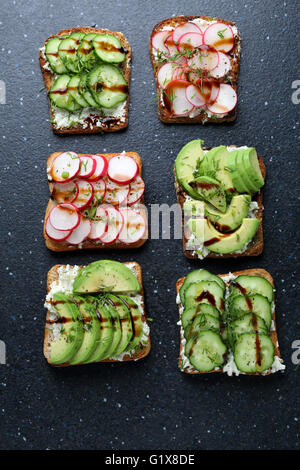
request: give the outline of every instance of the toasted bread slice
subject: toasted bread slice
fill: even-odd
[[[262,224],[263,216],[263,186],[258,193],[253,196],[252,200],[257,202],[258,206],[256,216],[261,222],[257,231],[254,237],[248,245],[246,250],[241,253],[237,253],[219,254],[211,252],[207,255],[207,258],[233,258],[249,256],[257,256],[261,254],[263,250],[263,222]],[[193,254],[193,251],[186,249],[186,245],[188,240],[185,235],[184,224],[184,220],[183,205],[185,201],[185,197],[187,194],[180,185],[176,178],[175,168],[174,170],[175,186],[178,203],[180,204],[182,211],[182,236],[183,250],[186,257],[192,259],[198,259],[197,254]],[[258,156],[260,169],[264,180],[266,176],[266,168],[263,162],[262,157]],[[208,148],[204,148],[204,150],[211,150]]]
[[[99,29],[90,27],[74,28],[64,29],[46,39],[40,50],[39,57],[40,65],[44,81],[47,94],[48,95],[49,91],[55,80],[55,75],[51,68],[47,66],[47,60],[45,55],[43,52],[43,48],[49,39],[59,36],[68,35],[75,32],[92,33],[102,34],[103,33],[108,33],[118,37],[122,44],[123,48],[127,51],[125,60],[121,66],[121,70],[125,79],[128,84],[128,96],[124,106],[124,110],[121,117],[105,117],[95,116],[95,111],[93,114],[93,109],[92,107],[90,116],[86,118],[82,124],[76,124],[66,127],[58,127],[54,121],[54,112],[52,104],[48,98],[50,110],[51,126],[54,133],[59,134],[89,134],[107,132],[115,132],[124,129],[128,126],[129,102],[129,92],[130,82],[131,62],[132,54],[130,46],[124,35],[120,32],[113,32],[107,29]]]
[[[80,249],[131,249],[138,248],[144,244],[148,238],[148,223],[146,211],[144,204],[144,199],[143,197],[138,201],[137,205],[133,205],[133,210],[139,210],[139,212],[142,216],[146,225],[146,231],[144,237],[136,242],[135,243],[127,244],[118,240],[110,244],[106,244],[99,242],[96,243],[86,239],[80,246],[76,245],[71,245],[66,242],[67,241],[59,242],[54,241],[48,237],[45,229],[46,223],[50,210],[55,206],[55,202],[50,198],[47,206],[44,220],[43,233],[46,245],[51,251],[59,252],[72,251]],[[135,160],[139,168],[139,174],[141,177],[142,171],[142,162],[140,156],[134,152],[126,152],[126,154]],[[47,163],[47,174],[51,167],[53,160],[60,152],[56,152],[49,156]],[[111,153],[109,154],[101,154],[108,160],[119,153]],[[51,182],[49,182],[49,189],[51,194]],[[77,154],[80,156],[83,154]]]
[[[230,273],[236,277],[240,275],[250,275],[263,277],[270,282],[274,289],[274,281],[270,273],[263,269],[257,268],[253,268]],[[279,347],[278,340],[276,325],[275,313],[275,309],[274,307],[272,314],[272,318],[273,322],[274,330],[269,332],[270,337],[274,345],[274,355],[281,358]],[[184,347],[182,342],[183,336],[182,325],[180,328],[180,345],[179,362],[179,366],[185,373],[190,374],[204,374],[204,372],[200,372],[193,368],[188,368],[182,369],[182,362],[181,355]],[[179,293],[179,291],[186,277],[184,277],[177,280],[176,288],[177,296]],[[240,373],[243,375],[267,375],[271,374],[271,371],[268,371],[264,373],[247,373],[249,374]],[[207,373],[223,372],[223,370],[221,367]],[[227,274],[221,274],[217,276],[221,278],[229,275]],[[181,320],[180,308],[179,304],[179,317]],[[273,302],[275,306],[275,293]]]
[[[165,123],[179,123],[184,124],[211,123],[209,122],[217,123],[230,122],[236,120],[237,106],[223,117],[217,117],[209,116],[204,110],[199,114],[193,117],[185,116],[177,116],[172,114],[164,105],[159,95],[158,103],[158,114],[161,121]],[[158,32],[169,27],[173,28],[186,22],[194,20],[198,18],[207,21],[215,20],[236,28],[235,22],[224,20],[220,18],[213,18],[205,16],[178,16],[176,17],[168,18],[155,25],[152,31],[149,42],[149,52],[152,65],[156,81],[157,90],[159,94],[159,89],[156,75],[159,68],[162,64],[157,59],[153,53],[152,44],[152,37]],[[230,79],[225,82],[229,83],[237,93],[238,80],[240,64],[241,40],[240,33],[236,29],[235,42],[233,49],[227,54],[230,58],[231,66]],[[222,78],[218,80],[222,83]]]
[[[133,355],[128,354],[124,354],[121,360],[106,359],[99,362],[111,362],[136,361],[145,357],[149,354],[151,347],[150,332],[148,336],[148,341],[146,346],[140,349]],[[146,315],[144,301],[144,294],[142,280],[142,270],[140,265],[136,262],[124,262],[123,264],[130,268],[135,276],[136,276],[141,286],[141,290],[140,294],[142,297],[142,321],[148,325]],[[60,365],[56,365],[52,364],[50,359],[51,343],[53,337],[52,333],[48,327],[47,329],[47,323],[46,323],[43,348],[44,355],[50,365],[57,367],[65,367],[71,364],[67,363]],[[52,283],[58,280],[59,275],[58,268],[65,265],[55,265],[48,271],[47,280],[47,293],[50,291]],[[46,322],[50,320],[50,313],[51,312],[47,311],[46,318]]]

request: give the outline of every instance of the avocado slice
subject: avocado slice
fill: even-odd
[[[243,180],[243,182],[247,188],[247,192],[251,194],[253,194],[257,192],[256,186],[253,183],[250,178],[250,176],[247,171],[245,166],[244,159],[244,151],[243,149],[239,149],[238,151],[237,149],[236,163],[238,171],[240,174]]]
[[[108,260],[101,260],[92,263],[81,269],[74,281],[73,286],[73,293],[87,293],[106,292],[139,293],[141,289],[139,282],[130,269],[125,265],[119,262]]]
[[[244,218],[240,227],[235,231],[227,234],[225,233],[221,233],[217,230],[214,227],[207,219],[202,219],[191,219],[188,221],[188,225],[191,231],[195,236],[198,241],[202,243],[211,251],[222,254],[231,253],[241,250],[250,241],[251,241],[258,229],[260,222],[257,218]]]
[[[94,304],[96,309],[98,319],[100,323],[100,337],[96,348],[92,354],[85,363],[98,362],[107,358],[107,354],[106,354],[110,347],[113,340],[114,331],[110,312],[108,310],[103,304],[102,299],[97,299]]]
[[[127,347],[133,335],[133,330],[130,312],[130,310],[120,298],[112,294],[107,294],[107,302],[111,304],[111,305],[117,312],[120,320],[121,330],[121,337],[119,342],[113,354],[115,356],[121,354]]]
[[[200,171],[201,175],[211,177],[219,181],[227,192],[231,194],[235,191],[230,172],[228,166],[228,162],[229,152],[226,146],[220,146],[212,149],[205,154],[205,158],[200,166]]]
[[[189,216],[195,217],[196,216],[200,217],[204,217],[205,209],[205,205],[204,201],[194,200],[186,200],[183,205],[183,208],[184,216],[190,217]]]
[[[191,187],[190,182],[194,180],[194,172],[199,166],[203,158],[203,152],[202,148],[203,140],[193,140],[185,145],[180,151],[176,158],[175,165],[175,169],[176,177],[178,182],[187,193],[192,197],[196,199],[200,199],[200,197],[196,190]]]
[[[206,176],[197,177],[193,182],[189,183],[197,192],[199,194],[200,198],[211,203],[211,204],[222,212],[226,212],[226,199],[225,192],[220,183],[220,182],[213,178]]]
[[[223,232],[227,232],[232,231],[239,227],[242,223],[243,219],[247,217],[251,200],[250,195],[246,194],[241,195],[237,195],[233,197],[229,206],[224,214],[216,210],[210,205],[205,205],[205,216],[212,222],[213,222],[217,229]]]
[[[52,364],[62,364],[71,360],[79,349],[82,343],[84,334],[83,325],[80,319],[80,313],[77,307],[68,296],[61,292],[53,294],[53,303],[56,311],[59,317],[58,322],[63,324],[59,338],[51,342],[50,360]]]
[[[237,164],[237,159],[238,151],[234,150],[229,152],[228,159],[228,166],[234,186],[237,192],[242,193],[248,193],[249,191],[243,180],[242,176],[239,170],[239,168]]]
[[[142,316],[138,306],[132,298],[121,294],[120,298],[125,304],[125,305],[130,311],[131,318],[133,330],[133,336],[130,342],[124,351],[131,351],[135,349],[139,345],[143,332],[143,325]]]
[[[264,179],[261,172],[257,155],[255,148],[251,147],[247,149],[244,149],[243,154],[243,162],[247,173],[253,185],[257,188],[257,192],[264,184]]]
[[[121,339],[122,333],[121,328],[121,324],[119,316],[117,310],[108,301],[105,295],[104,302],[105,302],[105,306],[109,312],[111,316],[112,323],[113,329],[113,336],[112,341],[110,346],[106,352],[106,357],[109,358],[113,357],[115,355],[115,351]]]

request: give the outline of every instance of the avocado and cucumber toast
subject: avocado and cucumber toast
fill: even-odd
[[[215,371],[222,371],[232,375],[232,369],[237,374],[267,374],[285,368],[280,359],[276,330],[273,323],[274,317],[273,307],[274,303],[273,281],[269,273],[263,270],[249,270],[229,276],[217,276],[204,269],[200,269],[191,272],[185,278],[178,280],[177,285],[178,302],[180,307],[181,341],[179,366],[185,373],[203,373]],[[275,355],[280,367],[274,368]],[[234,364],[234,369],[231,365],[232,360]]]
[[[208,256],[233,256],[246,254],[252,256],[260,254],[263,248],[261,221],[262,196],[260,190],[264,184],[264,165],[258,157],[255,149],[246,147],[227,147],[223,145],[207,150],[202,148],[203,140],[194,140],[185,145],[178,154],[175,163],[175,171],[177,196],[184,213],[184,250],[187,257],[193,258]],[[251,199],[257,194],[256,201]],[[260,210],[258,216],[256,210]]]
[[[66,271],[69,267],[60,266],[52,268],[48,277],[48,289],[50,285],[50,300],[47,295],[46,305],[52,314],[48,313],[44,346],[44,354],[49,363],[56,366],[63,365],[69,365],[88,364],[108,360],[120,361],[140,358],[148,354],[150,348],[149,329],[146,321],[141,293],[141,272],[138,263],[131,263],[131,269],[125,264],[108,260],[101,260],[79,269],[74,279],[70,280],[70,285],[66,292],[55,292],[51,296],[51,286],[54,278],[58,283],[61,275],[65,276]]]

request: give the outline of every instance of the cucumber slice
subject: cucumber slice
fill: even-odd
[[[201,331],[194,337],[187,341],[185,348],[185,354],[189,359],[190,362],[195,369],[201,372],[208,372],[220,366],[224,363],[224,359],[227,349],[221,338],[217,333],[210,331]]]
[[[268,334],[268,328],[263,319],[253,314],[249,313],[231,322],[228,326],[228,339],[232,348],[234,349],[234,346],[238,338],[241,334],[248,333],[253,333],[251,332],[257,333]]]
[[[77,56],[77,50],[80,45],[81,41],[86,34],[78,32],[77,33],[73,33],[68,37],[61,42],[58,48],[58,53],[60,58],[63,62],[67,70],[72,73],[79,73],[81,70],[81,65],[79,60]]]
[[[45,48],[45,54],[49,63],[50,66],[53,71],[58,74],[63,74],[68,73],[68,72],[63,62],[59,56],[58,53],[58,48],[64,38],[62,37],[54,37],[47,42]]]
[[[217,319],[219,319],[219,312],[217,308],[211,305],[203,303],[186,310],[185,309],[181,316],[181,321],[183,329],[185,329],[190,326],[192,322],[196,317],[199,314],[208,314],[216,318]]]
[[[77,50],[77,57],[81,65],[81,69],[87,71],[91,71],[99,62],[99,58],[96,56],[92,41],[96,36],[96,33],[88,33],[83,37],[79,46]]]
[[[247,313],[253,313],[264,320],[268,329],[270,328],[272,320],[272,311],[271,306],[266,297],[259,294],[256,294],[252,296],[243,296],[239,295],[234,297],[229,304],[230,314],[231,319],[235,319],[240,317]]]
[[[255,294],[260,294],[267,298],[270,303],[272,302],[273,298],[273,286],[264,278],[259,276],[239,275],[230,285],[230,300],[237,295],[245,295],[249,296]]]
[[[81,109],[81,107],[73,98],[70,94],[68,90],[68,84],[70,80],[70,76],[65,74],[60,76],[56,79],[49,92],[49,98],[53,106],[60,108],[65,109],[72,112]]]
[[[222,288],[216,282],[212,281],[202,281],[200,282],[191,284],[185,291],[185,308],[187,309],[192,307],[200,303],[207,303],[217,308],[220,312],[224,311],[224,302],[223,297],[224,293]]]
[[[104,62],[111,63],[120,63],[124,61],[127,51],[123,48],[121,43],[119,39],[115,36],[111,34],[97,34],[95,38],[92,41],[93,46],[96,54],[99,59]]]
[[[195,270],[188,274],[185,279],[179,291],[180,295],[181,302],[184,304],[184,295],[186,290],[189,286],[191,284],[197,282],[209,280],[210,281],[215,281],[223,290],[224,293],[225,291],[225,284],[223,280],[219,277],[215,275],[204,269],[198,269],[200,270]]]
[[[274,345],[270,337],[263,334],[249,333],[245,333],[238,338],[235,345],[234,358],[237,368],[244,373],[250,373],[263,372],[267,370],[272,366],[274,359]]]
[[[79,92],[79,90],[80,76],[76,75],[72,77],[68,83],[68,91],[72,97],[82,108],[86,108],[89,107],[89,104]]]
[[[219,320],[215,318],[215,317],[208,314],[207,314],[202,313],[197,315],[194,319],[192,323],[189,327],[185,329],[184,334],[185,338],[187,339],[192,338],[196,334],[201,331],[205,331],[209,330],[214,332],[219,333],[220,329],[220,324]]]
[[[87,82],[94,99],[101,106],[105,108],[111,108],[126,100],[128,93],[128,87],[127,83],[119,69],[116,66],[104,64],[97,67],[91,72],[88,75]]]
[[[81,74],[80,83],[79,81],[78,89],[79,93],[88,104],[91,107],[97,108],[98,106],[98,104],[94,99],[88,87],[87,82],[87,74]]]

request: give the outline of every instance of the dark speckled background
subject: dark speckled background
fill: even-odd
[[[22,449],[289,449],[299,447],[299,398],[300,368],[297,372],[291,360],[293,340],[300,340],[299,317],[299,280],[296,274],[298,255],[296,239],[299,231],[299,156],[297,152],[298,107],[292,103],[292,81],[299,79],[296,49],[299,33],[295,1],[191,1],[179,2],[168,0],[99,2],[59,0],[8,1],[0,0],[0,79],[6,83],[7,105],[0,105],[1,185],[1,302],[0,337],[7,345],[7,365],[0,365],[0,413],[1,431],[0,448]],[[143,160],[143,173],[147,186],[146,203],[175,203],[172,174],[173,160],[184,143],[201,137],[209,147],[222,144],[253,145],[264,158],[268,174],[264,204],[265,208],[264,221],[265,248],[262,256],[253,259],[189,261],[183,256],[180,240],[152,240],[135,252],[82,252],[54,254],[45,249],[42,233],[42,225],[48,194],[45,169],[47,156],[54,151],[73,150],[84,153],[117,152],[125,149],[139,152]],[[286,373],[265,377],[246,377],[230,378],[224,375],[192,377],[183,375],[177,367],[179,336],[175,298],[175,280],[200,265],[216,273],[261,266],[270,271],[276,282],[278,329],[281,351],[287,366]],[[136,259],[143,266],[148,316],[152,316],[152,352],[147,358],[134,364],[96,365],[58,370],[48,367],[42,354],[45,313],[43,306],[48,268],[57,263],[85,264],[103,257],[123,261]],[[153,26],[160,20],[177,14],[218,16],[236,21],[242,35],[243,45],[237,122],[229,125],[187,126],[161,124],[153,100],[155,89],[148,53],[148,38]],[[46,37],[65,27],[95,25],[123,31],[133,48],[130,117],[129,128],[124,132],[109,135],[58,137],[50,130],[48,105],[45,94],[39,91],[43,84],[38,61],[38,49]]]

